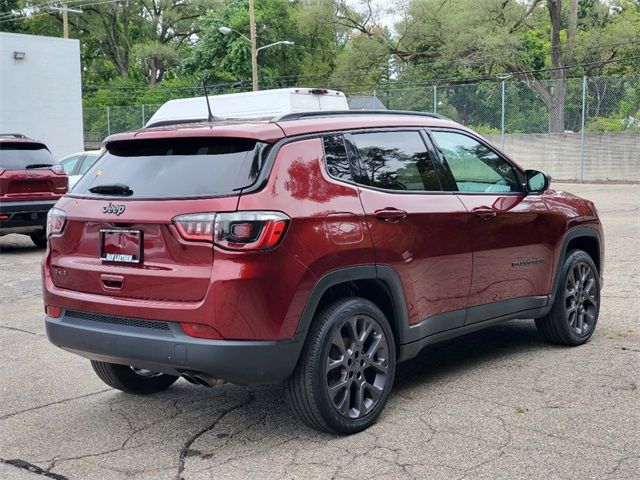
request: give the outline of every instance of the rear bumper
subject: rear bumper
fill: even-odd
[[[8,202],[4,201],[0,202],[0,215],[9,215],[8,220],[0,220],[0,232],[4,234],[9,233],[25,233],[34,232],[45,228],[48,211],[53,207],[57,200],[20,201]]]
[[[201,373],[237,384],[276,383],[289,377],[296,365],[302,346],[301,340],[273,341],[252,341],[206,340],[187,336],[176,323],[135,319],[67,311],[59,318],[45,317],[45,325],[48,338],[54,345],[89,359],[131,366],[174,375]]]

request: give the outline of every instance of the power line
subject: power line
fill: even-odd
[[[0,20],[3,19],[13,17],[12,20],[20,20],[25,17],[29,17],[30,11],[39,11],[43,9],[53,5],[62,3],[62,0],[49,0],[44,2],[30,5],[19,10],[17,14],[11,11],[0,14]],[[88,0],[68,0],[65,2],[71,6],[76,6],[72,4]],[[49,13],[47,12],[41,12],[44,13]]]
[[[51,12],[40,12],[32,14],[26,13],[20,16],[16,16],[13,18],[0,18],[0,24],[17,21],[25,20],[45,15],[51,15]],[[87,0],[80,0],[80,3],[71,5],[69,5],[77,8],[86,7],[105,4],[119,3],[125,0],[113,0],[91,1],[87,3],[81,3],[83,2],[87,2]]]
[[[489,80],[496,80],[497,74],[468,77],[447,77],[430,79],[421,81],[401,80],[391,80],[386,83],[354,83],[330,82],[343,88],[356,87],[397,86],[406,85],[427,87],[435,85],[439,86],[470,83]],[[198,92],[202,90],[202,86],[170,86],[158,85],[151,87],[143,86],[113,86],[85,85],[83,90],[91,89],[95,91],[127,91],[134,94],[138,92],[143,93],[164,93],[176,91],[194,91]],[[592,66],[626,62],[640,58],[640,55],[628,57],[556,67],[517,72],[518,75],[532,75],[538,73],[544,73],[562,70],[568,70]],[[268,78],[264,81],[278,83],[278,81],[314,78],[321,76],[290,75]],[[237,86],[238,82],[211,85],[207,87],[214,89],[229,89]]]

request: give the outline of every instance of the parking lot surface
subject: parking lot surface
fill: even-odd
[[[52,346],[44,335],[39,265],[43,252],[33,247],[28,238],[12,235],[0,238],[0,479],[100,479],[367,478],[444,478],[449,479],[476,478],[640,478],[640,188],[636,185],[552,185],[594,200],[603,220],[606,238],[605,285],[599,324],[590,343],[577,348],[550,347],[539,339],[532,321],[514,321],[428,348],[421,356],[399,366],[394,392],[377,425],[364,432],[347,438],[311,431],[288,412],[280,386],[243,387],[227,384],[211,389],[191,385],[182,379],[166,392],[149,397],[134,397],[106,387],[95,377],[88,361]]]

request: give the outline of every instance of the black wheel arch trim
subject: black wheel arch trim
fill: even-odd
[[[394,269],[385,265],[367,264],[343,268],[326,273],[317,281],[308,298],[301,316],[296,333],[296,338],[305,337],[323,296],[331,287],[358,280],[376,280],[381,282],[389,295],[394,318],[389,319],[392,329],[398,334],[397,343],[403,343],[408,325],[408,314],[404,292],[400,279]]]
[[[562,265],[566,257],[569,243],[578,238],[584,237],[595,238],[597,245],[599,259],[592,259],[596,265],[601,285],[603,280],[603,267],[604,261],[602,249],[602,241],[598,230],[591,227],[575,227],[566,232],[561,245],[557,263],[555,266],[548,305],[552,305],[554,300],[562,272]]]

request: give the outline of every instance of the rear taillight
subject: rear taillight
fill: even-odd
[[[180,215],[174,218],[173,222],[182,237],[187,240],[212,242],[222,248],[232,250],[264,250],[273,248],[280,243],[285,233],[290,220],[288,216],[280,212],[245,211],[241,212],[219,213],[207,213]]]
[[[46,229],[47,237],[54,235],[61,234],[63,230],[66,223],[66,213],[62,210],[54,207],[49,210],[47,217],[47,224]]]
[[[173,218],[173,222],[180,234],[185,240],[196,241],[201,241],[212,242],[213,240],[214,223],[216,214],[212,213],[204,213],[200,214],[191,214],[181,215]]]
[[[54,165],[49,169],[54,173],[60,175],[65,175],[66,173],[62,165],[58,164]]]

